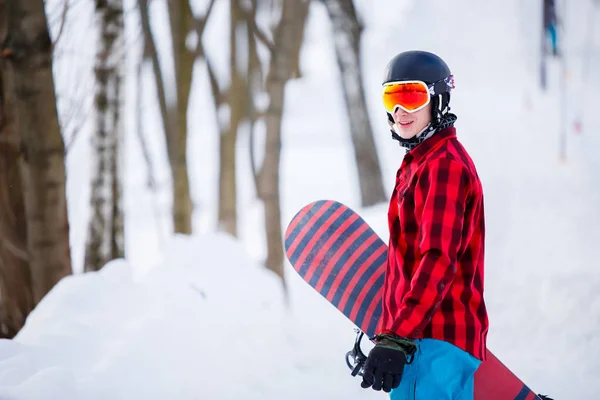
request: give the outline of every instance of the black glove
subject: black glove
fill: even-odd
[[[410,363],[413,355],[416,349],[415,343],[409,339],[390,334],[384,334],[373,338],[378,342],[370,352],[365,362],[361,387],[366,388],[372,387],[376,391],[382,390],[388,393],[399,386],[404,369],[405,364]]]

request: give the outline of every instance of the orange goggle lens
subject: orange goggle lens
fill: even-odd
[[[430,100],[430,95],[426,84],[422,82],[396,82],[394,83],[389,83],[384,85],[383,92],[383,104],[387,112],[394,113],[397,106],[408,112],[414,112],[419,110],[426,106]]]

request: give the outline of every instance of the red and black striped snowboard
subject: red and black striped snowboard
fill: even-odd
[[[381,239],[359,215],[345,205],[329,200],[320,200],[303,207],[294,217],[285,231],[285,247],[287,256],[293,267],[303,279],[355,324],[363,332],[370,337],[374,336],[381,313],[381,290],[384,280],[385,265],[387,256],[387,246]],[[516,376],[488,349],[486,361],[482,363],[475,376],[475,400],[541,400],[538,396]]]

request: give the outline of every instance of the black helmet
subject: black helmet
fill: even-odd
[[[437,124],[444,115],[449,112],[450,92],[454,85],[453,76],[447,64],[438,56],[432,53],[425,51],[412,50],[403,52],[391,59],[386,68],[382,84],[395,81],[418,80],[430,85],[430,89],[432,108],[432,124]],[[389,119],[393,124],[393,118],[391,114],[387,113]]]

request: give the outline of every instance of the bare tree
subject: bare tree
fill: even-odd
[[[16,225],[25,223],[27,240],[26,255],[18,251],[28,262],[30,272],[32,300],[35,306],[59,280],[71,273],[71,267],[65,181],[64,145],[59,125],[52,69],[52,43],[48,29],[43,0],[0,0],[0,70],[2,117],[2,136],[10,141],[17,141],[19,150],[17,155],[23,201],[25,221],[17,221]],[[19,195],[12,195],[13,210],[19,210]],[[22,268],[24,264],[15,262],[10,268]],[[22,232],[14,232],[13,237],[23,238]],[[19,240],[13,240],[14,249],[19,249]],[[13,158],[11,177],[15,179]],[[21,273],[22,278],[27,280],[27,273]],[[3,241],[3,247],[6,251],[7,242]],[[13,142],[12,153],[16,149]],[[12,161],[8,157],[4,163]],[[18,211],[13,216],[20,217]]]
[[[193,67],[196,57],[195,52],[187,48],[186,41],[188,34],[195,29],[196,20],[190,7],[188,0],[169,0],[168,5],[172,48],[174,60],[174,80],[173,85],[167,85],[160,64],[158,52],[152,32],[149,16],[147,0],[138,0],[145,45],[144,58],[150,60],[153,69],[166,144],[172,179],[172,206],[173,228],[176,233],[191,234],[192,230],[192,215],[193,211],[188,171],[187,154],[187,115],[193,75]],[[167,86],[175,87],[176,94],[174,104],[167,104]]]
[[[93,148],[95,159],[91,188],[91,204],[92,214],[89,224],[84,266],[85,271],[99,270],[108,262],[113,259],[124,257],[124,235],[122,201],[122,183],[120,158],[122,131],[121,109],[122,101],[122,70],[124,49],[123,34],[124,28],[122,0],[96,0],[96,11],[100,24],[100,31],[95,70],[96,82],[95,110],[96,114],[96,127],[93,137]]]
[[[241,59],[241,54],[249,48],[249,39],[246,26],[247,21],[241,8],[239,0],[230,0],[230,22],[229,26],[230,42],[230,58],[229,62],[230,76],[230,84],[226,92],[227,103],[221,103],[217,112],[221,114],[223,107],[227,107],[229,114],[228,125],[221,127],[220,142],[219,191],[219,208],[218,217],[220,229],[232,235],[237,237],[237,206],[236,173],[236,145],[239,126],[247,116],[246,97],[247,76],[248,72]]]
[[[205,61],[212,92],[215,111],[217,115],[219,140],[219,184],[218,229],[237,237],[236,145],[239,127],[250,114],[248,103],[248,78],[249,70],[243,65],[243,54],[251,45],[249,39],[247,13],[238,0],[230,0],[229,44],[230,50],[229,70],[230,80],[228,84],[218,82],[214,67],[200,40],[197,49],[197,55]],[[197,37],[201,38],[208,14],[207,12],[205,18],[197,23]],[[209,5],[209,12],[212,6],[213,1]]]
[[[283,0],[280,19],[273,34],[273,48],[265,88],[269,98],[269,104],[264,116],[266,128],[265,157],[259,172],[259,197],[263,200],[267,243],[267,267],[284,279],[284,271],[283,266],[284,256],[282,238],[280,197],[279,188],[280,157],[281,149],[281,132],[284,104],[284,91],[287,83],[297,71],[297,61],[310,1],[306,0]]]
[[[173,202],[173,212],[175,231],[179,233],[192,234],[192,215],[193,211],[188,173],[187,150],[187,115],[193,75],[193,68],[196,54],[186,47],[186,40],[188,35],[194,28],[195,19],[188,0],[168,0],[172,45],[174,61],[174,71],[176,95],[176,102],[169,111],[170,117],[173,121],[173,129],[167,137],[167,146],[172,172],[174,189]]]
[[[192,230],[192,217],[193,207],[190,188],[187,157],[187,133],[188,128],[187,117],[189,100],[193,79],[193,69],[197,56],[201,54],[200,50],[188,48],[186,43],[189,33],[196,31],[198,43],[200,49],[203,30],[216,0],[210,0],[206,13],[198,19],[194,16],[188,0],[168,0],[168,5],[172,47],[174,60],[174,80],[173,85],[168,85],[162,72],[157,47],[153,36],[149,16],[147,0],[138,0],[145,46],[144,53],[144,60],[149,60],[152,64],[165,137],[173,184],[172,201],[173,228],[176,233],[191,234]],[[167,104],[167,87],[175,87],[176,93],[174,104]]]
[[[24,324],[27,316],[33,308],[32,284],[27,251],[27,228],[21,179],[20,166],[18,161],[20,154],[19,140],[15,129],[15,124],[8,119],[9,115],[4,110],[13,106],[2,100],[2,95],[5,91],[2,82],[2,74],[0,74],[0,338],[11,338],[15,336]],[[7,27],[0,22],[0,27]],[[0,5],[0,13],[3,11]]]
[[[321,0],[326,6],[333,28],[334,43],[337,62],[341,75],[342,85],[357,168],[362,206],[370,206],[386,200],[379,160],[365,99],[360,58],[360,46],[363,27],[357,18],[357,14],[352,0]]]

